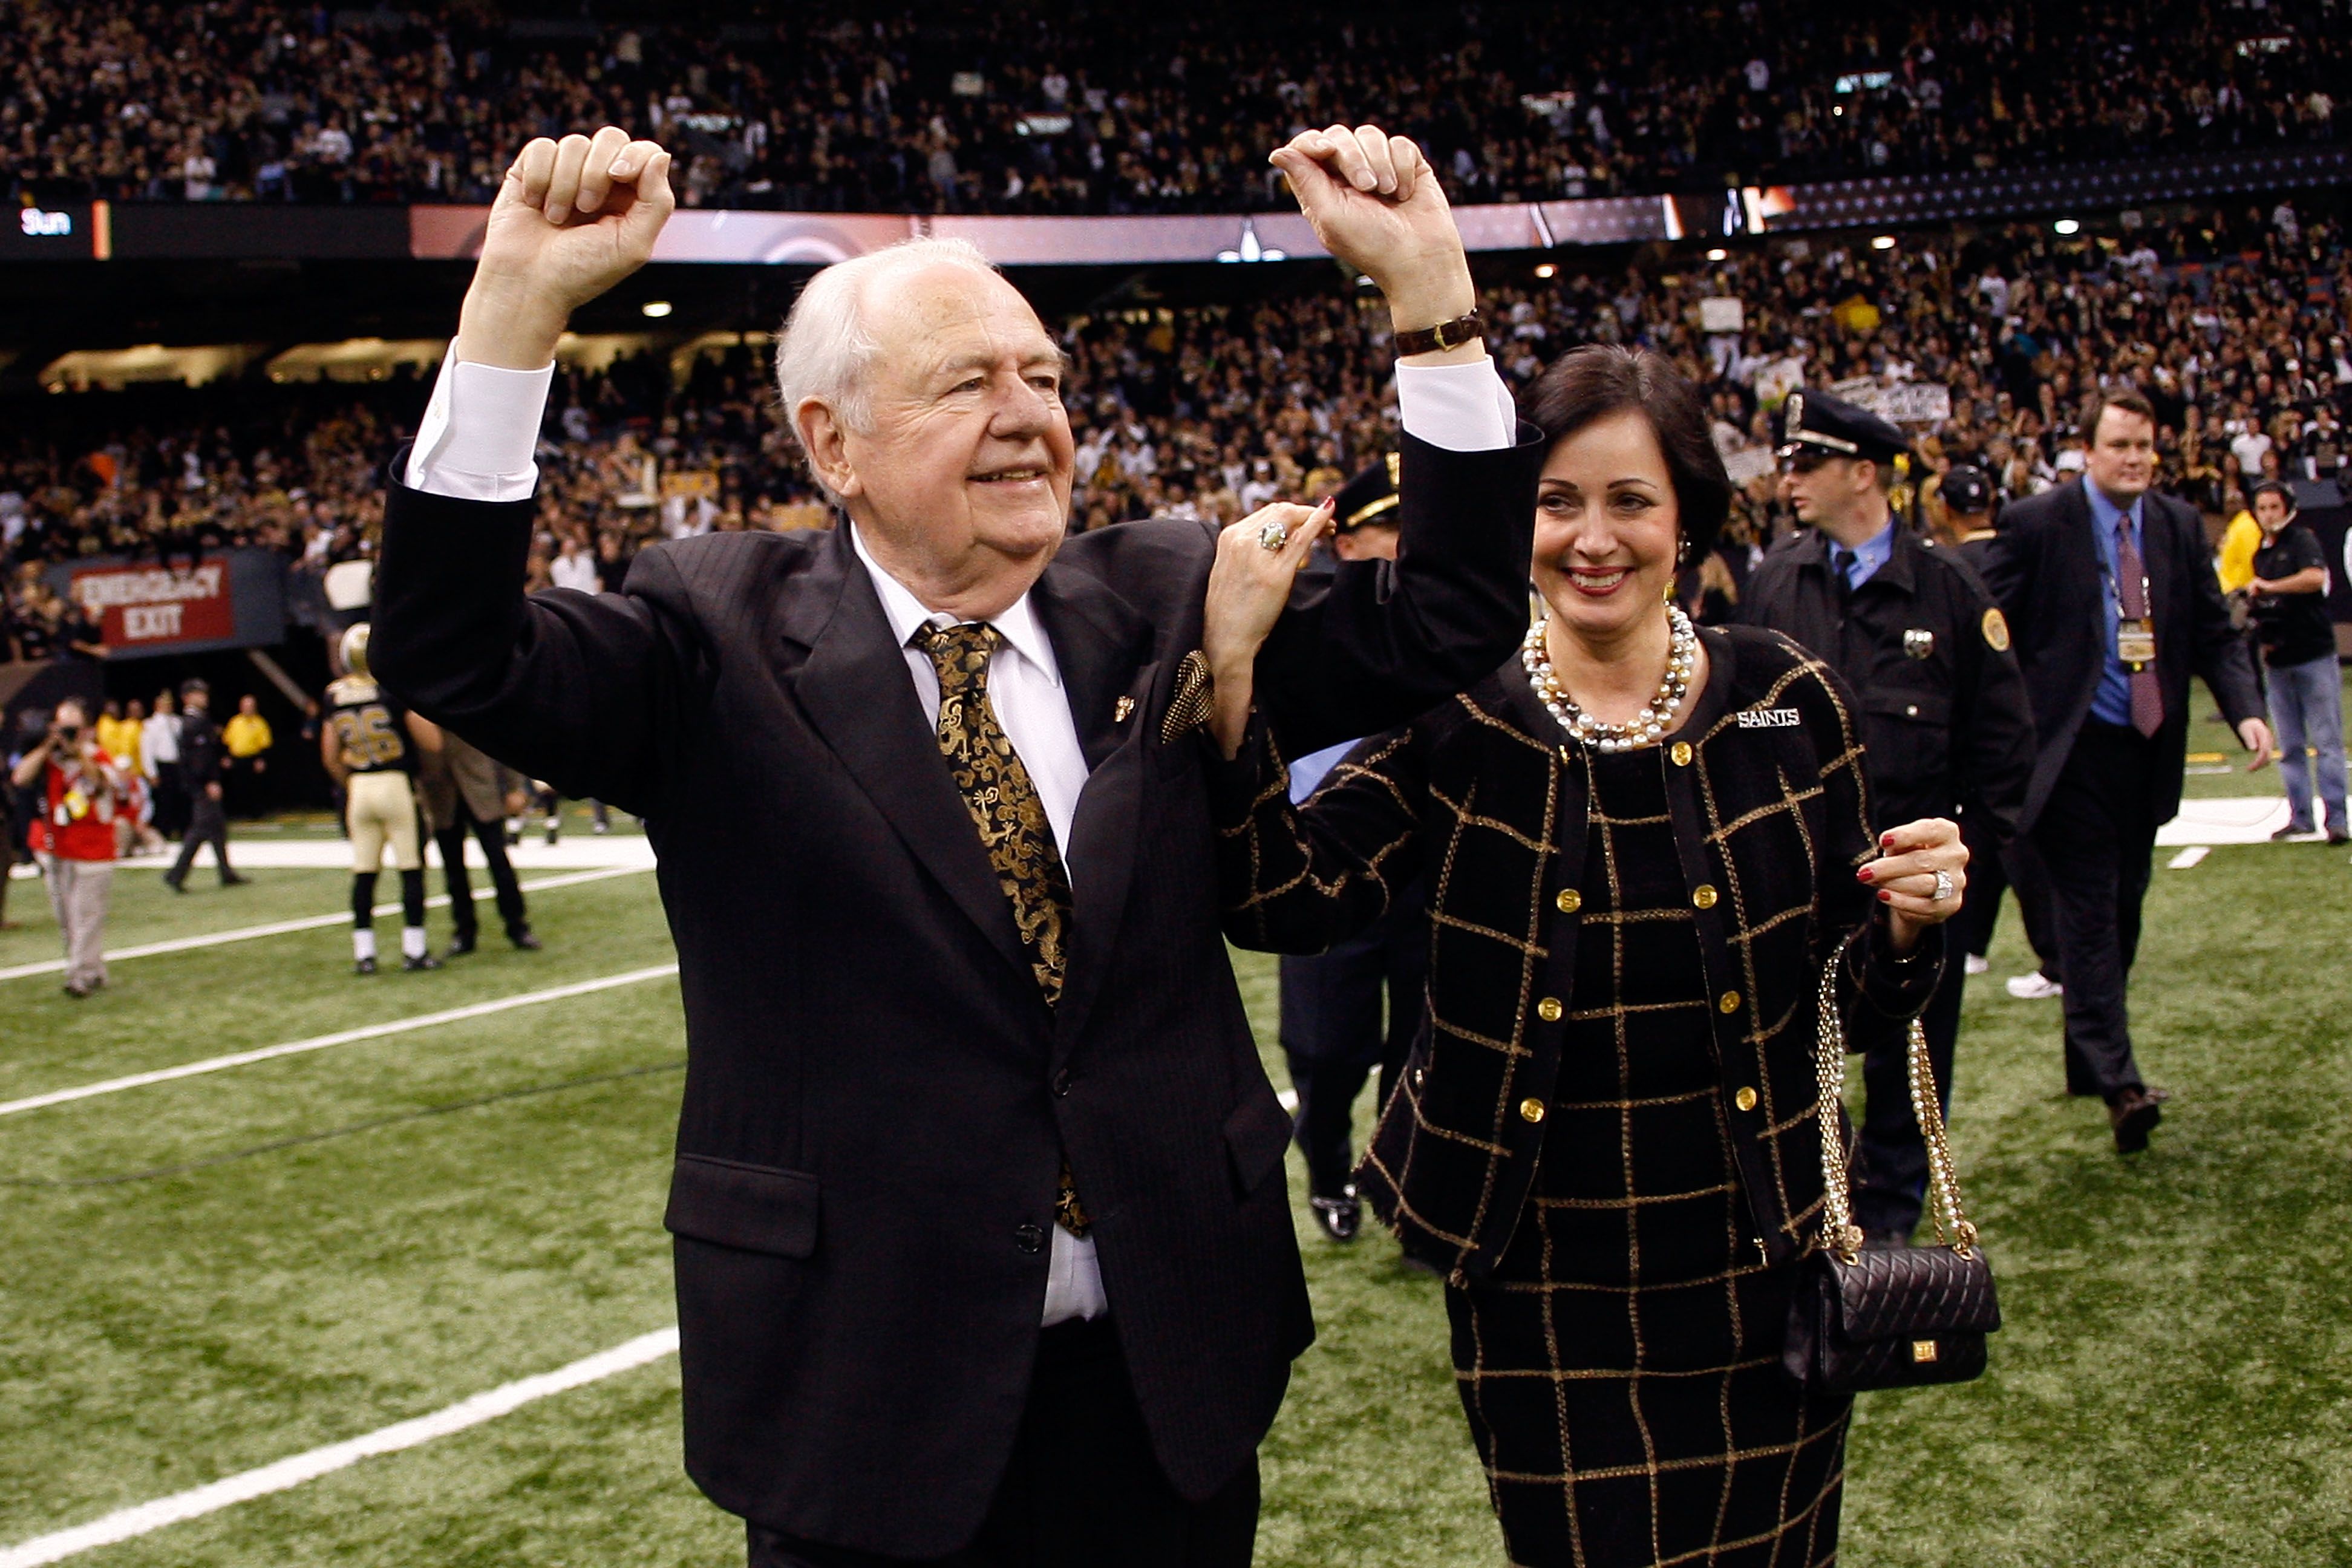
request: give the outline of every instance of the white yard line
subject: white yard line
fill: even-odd
[[[0,1568],[39,1568],[96,1548],[118,1543],[251,1500],[293,1488],[368,1458],[409,1448],[499,1417],[535,1401],[610,1377],[676,1352],[678,1332],[674,1326],[651,1332],[549,1373],[524,1378],[475,1395],[430,1415],[398,1423],[358,1437],[320,1447],[185,1491],[119,1510],[91,1521],[0,1549]]]
[[[2210,846],[2196,845],[2184,847],[2168,862],[2168,868],[2183,869],[2196,866],[2210,853]]]
[[[1,1117],[282,1058],[488,1016],[521,1007],[565,999],[677,975],[677,964],[672,963],[265,1047],[249,1050],[16,1100],[0,1103]]]
[[[301,918],[143,944],[105,953],[109,964],[131,959],[194,950],[270,936],[348,924],[352,916],[347,911]],[[650,867],[623,866],[553,876],[520,883],[520,890],[529,893],[644,872]],[[0,968],[0,982],[62,972],[66,962],[60,958]],[[376,905],[373,912],[379,917],[400,913],[402,906],[396,901]],[[427,898],[427,909],[446,908],[451,900],[446,893]],[[476,902],[491,900],[494,889],[485,887],[474,889]]]

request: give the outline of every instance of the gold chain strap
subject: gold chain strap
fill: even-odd
[[[1863,1243],[1862,1231],[1853,1223],[1848,1169],[1839,1120],[1844,1085],[1846,1048],[1843,1019],[1837,1005],[1835,977],[1842,952],[1826,963],[1820,981],[1817,1071],[1824,1199],[1823,1246],[1835,1256],[1851,1263]],[[1923,1026],[1916,1016],[1909,1023],[1906,1054],[1912,1106],[1929,1159],[1929,1209],[1939,1243],[1964,1258],[1972,1256],[1979,1240],[1977,1229],[1966,1216],[1937,1092]]]

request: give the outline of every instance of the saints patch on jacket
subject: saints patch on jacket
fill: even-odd
[[[351,675],[329,686],[327,722],[331,726],[343,764],[352,774],[414,771],[414,750],[405,732],[404,712],[373,681]]]

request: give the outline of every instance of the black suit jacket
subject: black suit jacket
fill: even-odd
[[[1313,1331],[1281,1171],[1291,1127],[1263,1072],[1224,947],[1201,741],[1160,732],[1182,657],[1199,644],[1213,527],[1163,520],[1073,537],[1034,589],[1089,768],[1067,847],[1076,899],[1065,998],[1050,1012],[849,534],[718,534],[647,549],[617,595],[521,592],[533,506],[448,501],[394,484],[386,507],[372,661],[388,689],[524,773],[646,815],[679,960],[690,1056],[667,1224],[675,1234],[688,1471],[720,1506],[795,1536],[894,1556],[935,1557],[962,1545],[981,1521],[1016,1436],[1040,1330],[1059,1162],[1066,1149],[1089,1210],[1108,1303],[1160,1461],[1181,1493],[1207,1496],[1251,1456]],[[1462,455],[1405,441],[1401,562],[1339,566],[1303,584],[1259,661],[1260,705],[1294,747],[1318,746],[1400,723],[1494,668],[1521,634],[1539,442],[1527,426],[1517,450]]]
[[[2103,576],[2089,504],[2080,479],[2004,507],[1988,557],[1986,583],[2002,605],[2032,700],[2040,749],[2025,804],[2023,826],[2037,818],[2087,718],[2105,664],[2105,619],[2115,613]],[[2151,490],[2143,508],[2142,542],[2158,644],[2157,666],[2166,716],[2147,784],[2155,822],[2168,822],[2179,810],[2190,706],[2189,676],[2201,674],[2232,726],[2264,711],[2244,638],[2231,625],[2200,519],[2186,503]]]

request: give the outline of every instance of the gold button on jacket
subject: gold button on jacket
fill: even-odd
[[[1580,892],[1573,888],[1561,890],[1557,896],[1556,906],[1563,913],[1573,913],[1580,909],[1581,900]]]
[[[1688,742],[1677,742],[1673,744],[1670,752],[1671,759],[1675,766],[1687,766],[1692,759],[1693,750]]]
[[[1563,1010],[1562,1005],[1557,998],[1544,997],[1538,1003],[1537,1011],[1540,1020],[1548,1023],[1556,1022],[1561,1017]]]
[[[1754,1088],[1743,1086],[1735,1092],[1734,1103],[1740,1111],[1748,1111],[1754,1110],[1758,1102],[1758,1093]]]
[[[1718,897],[1717,890],[1710,884],[1702,884],[1693,892],[1693,902],[1696,908],[1703,910],[1712,909],[1717,901]]]
[[[1538,1123],[1544,1119],[1546,1109],[1544,1102],[1537,1098],[1529,1097],[1520,1102],[1518,1111],[1523,1120],[1531,1123]]]
[[[1741,999],[1740,994],[1737,990],[1729,990],[1722,994],[1717,1002],[1718,1010],[1725,1015],[1732,1014],[1739,1008]]]

